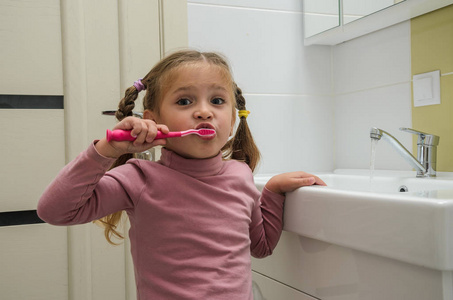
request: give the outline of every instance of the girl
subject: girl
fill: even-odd
[[[128,88],[115,116],[120,120],[115,129],[131,130],[131,134],[136,137],[135,141],[108,141],[104,138],[94,143],[63,169],[42,195],[38,205],[38,214],[43,220],[56,225],[69,225],[89,222],[101,218],[106,228],[106,236],[109,242],[112,235],[121,236],[115,229],[122,210],[126,211],[131,223],[129,234],[134,264],[138,299],[252,299],[251,256],[264,257],[271,254],[281,235],[284,194],[305,185],[324,184],[319,178],[302,172],[288,173],[275,176],[266,185],[261,194],[254,185],[252,172],[258,162],[259,154],[246,124],[247,111],[241,91],[234,82],[228,64],[219,54],[181,51],[162,59],[143,79]],[[202,128],[214,129],[216,133],[213,137],[189,136],[164,140],[154,139],[158,131],[166,132]],[[157,145],[164,145],[160,161],[154,162],[134,159],[128,160],[130,153],[141,152]],[[135,99],[141,90],[145,90],[143,119],[131,117]],[[239,109],[240,123],[235,135],[231,140],[236,117],[235,108]],[[115,167],[106,172],[113,163]]]

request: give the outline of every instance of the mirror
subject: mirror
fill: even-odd
[[[305,0],[304,3],[305,27],[305,37],[310,37],[341,25],[346,24],[389,7],[405,0]]]
[[[453,4],[453,0],[304,0],[304,17],[305,45],[319,44],[322,45],[334,45],[374,31],[379,30],[398,23],[443,7],[448,5]]]
[[[340,26],[339,0],[304,0],[304,23],[305,37],[310,37],[330,29]]]
[[[401,2],[406,0],[339,0],[343,2],[343,24],[346,24],[389,7],[393,5]]]

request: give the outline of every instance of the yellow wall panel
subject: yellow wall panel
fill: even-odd
[[[438,148],[437,171],[453,172],[453,5],[449,6],[411,20],[411,45],[412,75],[429,72],[436,70],[441,70],[441,104],[419,107],[412,107],[412,118],[413,128],[422,131],[434,134],[440,136],[440,140]],[[414,151],[416,151],[416,140],[414,137]]]
[[[413,123],[413,127],[422,131],[440,136],[440,140],[437,151],[437,171],[449,172],[453,171],[453,75],[441,77],[441,105],[435,105],[420,107],[414,107],[412,113]],[[416,149],[416,142],[414,142],[414,149]]]
[[[442,74],[453,72],[453,4],[446,7],[413,19],[411,22],[411,36],[412,74],[423,73],[440,69]]]

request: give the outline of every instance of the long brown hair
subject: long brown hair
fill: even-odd
[[[220,67],[223,71],[226,78],[230,83],[235,100],[235,108],[242,111],[246,111],[246,102],[241,90],[236,84],[233,79],[231,70],[227,61],[222,55],[212,52],[201,52],[193,50],[183,50],[171,54],[163,59],[154,66],[151,70],[141,81],[147,91],[143,99],[143,105],[144,109],[159,112],[159,107],[162,96],[169,78],[178,68],[186,64],[193,64],[203,62],[207,62],[213,65]],[[224,159],[232,159],[245,161],[253,172],[260,159],[260,153],[254,141],[246,120],[246,115],[242,115],[237,129],[235,134],[224,146],[221,151]],[[96,222],[104,227],[104,233],[108,242],[112,244],[117,244],[112,241],[112,236],[122,240],[124,237],[117,229],[124,213],[120,211],[102,218]],[[135,86],[131,86],[126,90],[124,98],[120,102],[117,110],[115,114],[116,118],[120,121],[126,117],[133,115],[133,111],[139,92]],[[133,157],[133,154],[125,154],[117,159],[111,168],[119,166],[126,163],[129,159]]]

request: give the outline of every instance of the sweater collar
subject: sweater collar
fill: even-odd
[[[223,164],[222,154],[220,153],[216,156],[211,158],[203,159],[191,159],[185,158],[169,150],[162,148],[161,157],[159,163],[167,167],[195,178],[199,178],[218,174],[222,168]]]

